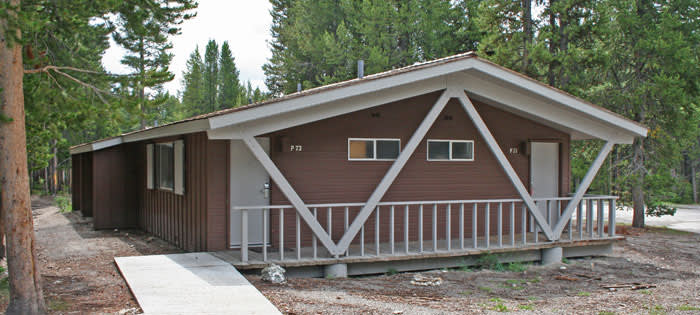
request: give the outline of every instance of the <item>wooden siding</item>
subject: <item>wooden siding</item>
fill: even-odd
[[[228,193],[220,193],[228,187],[228,177],[225,171],[228,167],[228,160],[222,156],[228,149],[228,141],[212,141],[207,139],[206,133],[186,134],[180,138],[168,138],[158,139],[152,142],[161,142],[184,138],[185,148],[185,195],[178,195],[171,191],[146,188],[146,142],[140,142],[137,157],[139,161],[138,171],[140,180],[139,187],[141,203],[138,208],[139,227],[187,251],[219,250],[227,248],[225,222],[221,217],[226,215]]]
[[[137,175],[135,161],[132,157],[136,148],[134,144],[124,144],[93,152],[93,186],[93,224],[95,229],[128,228],[137,227],[136,208],[138,202],[136,184]]]
[[[93,171],[92,162],[93,153],[91,152],[81,154],[81,169],[80,176],[81,174],[80,187],[80,210],[83,216],[88,217],[92,217],[93,213],[93,190],[92,186],[93,182]]]
[[[81,208],[80,201],[81,203],[81,178],[82,180],[81,171],[81,154],[71,155],[71,192],[72,208],[75,210],[80,210]]]
[[[272,159],[306,203],[365,202],[393,161],[347,161],[347,138],[400,138],[403,147],[439,96],[439,93],[433,93],[284,130],[270,134]],[[457,100],[452,98],[381,201],[444,200],[519,198],[508,178]],[[521,117],[475,101],[477,109],[526,187],[529,187],[529,158],[525,153],[526,143],[533,140],[560,141],[561,195],[569,193],[569,135]],[[427,139],[445,139],[474,140],[474,162],[441,161],[427,161]],[[295,222],[294,211],[286,211],[285,216],[285,234],[286,246],[291,246],[295,236]],[[337,241],[343,233],[342,209],[334,211],[333,239]],[[388,207],[381,212],[380,223],[383,240],[388,239]],[[272,187],[271,204],[289,204],[277,187]],[[271,218],[271,239],[275,245],[279,231],[275,210]],[[438,219],[439,235],[444,237],[445,212],[440,209]],[[424,209],[426,233],[431,233],[429,225],[432,209]],[[395,223],[403,224],[403,209],[396,209]],[[417,239],[416,220],[411,219],[411,239]],[[496,231],[496,215],[493,210],[490,219],[491,231]],[[465,215],[466,233],[471,233],[471,215]],[[308,227],[304,227],[303,239],[306,246],[311,238]],[[303,152],[289,152],[288,145],[302,145]],[[325,228],[325,209],[319,209],[319,220]],[[373,228],[364,230],[366,239],[373,238]],[[451,220],[456,225],[458,212],[453,208]],[[367,222],[367,227],[374,227],[374,214]],[[479,225],[483,224],[483,210],[479,210]],[[519,154],[509,154],[509,148],[518,148]],[[516,214],[516,226],[520,226],[520,216]],[[354,209],[350,215],[351,222],[358,209]],[[454,225],[451,230],[456,234],[458,230]],[[504,230],[508,230],[508,223],[504,223]],[[415,209],[411,212],[415,219]]]

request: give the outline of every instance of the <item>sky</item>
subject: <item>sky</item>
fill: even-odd
[[[186,69],[186,61],[193,50],[198,46],[202,55],[208,40],[213,38],[220,46],[224,41],[228,41],[240,74],[239,79],[243,82],[250,80],[253,88],[260,87],[262,91],[267,91],[264,82],[265,77],[261,67],[271,55],[267,42],[270,38],[269,29],[271,22],[269,11],[271,7],[269,1],[263,0],[200,0],[196,18],[185,21],[181,26],[181,34],[171,38],[174,47],[170,51],[174,56],[169,69],[175,74],[175,79],[165,84],[165,88],[174,96],[181,87],[182,72]],[[124,50],[111,41],[111,46],[103,57],[103,62],[108,72],[123,74],[130,71],[120,63]]]

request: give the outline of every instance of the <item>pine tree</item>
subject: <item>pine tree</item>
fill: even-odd
[[[214,111],[218,108],[217,103],[218,84],[219,80],[218,74],[219,66],[218,64],[219,60],[219,52],[217,43],[213,40],[209,40],[205,48],[204,63],[204,95],[208,112]]]
[[[172,56],[168,51],[173,47],[167,36],[179,34],[178,25],[195,15],[189,12],[197,6],[194,0],[140,0],[136,1],[126,1],[121,4],[118,16],[117,29],[113,34],[114,41],[128,51],[122,60],[123,64],[133,69],[133,76],[126,87],[131,90],[137,102],[137,106],[140,110],[140,129],[145,128],[152,108],[158,105],[158,101],[154,101],[147,93],[146,89],[154,88],[172,80],[175,76],[169,71],[169,66]]]
[[[219,98],[218,102],[220,109],[235,107],[240,105],[241,84],[239,80],[239,72],[235,64],[235,60],[230,49],[228,42],[225,40],[221,47],[220,57],[219,66],[220,64],[219,93]]]
[[[183,84],[182,101],[183,105],[186,109],[187,115],[190,116],[205,113],[207,109],[206,102],[204,96],[204,67],[198,47],[196,47],[194,51],[191,53],[186,65],[186,69],[183,73],[182,86]]]

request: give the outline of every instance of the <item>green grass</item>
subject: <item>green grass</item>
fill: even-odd
[[[615,312],[607,311],[601,311],[597,314],[600,315],[616,315],[616,313]]]
[[[61,195],[57,195],[54,199],[61,213],[71,212],[72,210],[71,197],[69,196]]]
[[[570,261],[565,257],[562,258],[562,263],[566,264],[570,264]]]
[[[529,264],[526,264],[518,262],[511,262],[513,263],[508,263],[506,266],[506,270],[513,272],[523,272],[527,270],[529,266]]]
[[[467,291],[463,291],[459,293],[462,295],[466,295],[467,296],[472,294],[473,292],[468,290]]]
[[[59,299],[55,299],[53,300],[49,300],[47,306],[50,311],[54,311],[57,312],[61,311],[65,311],[67,310],[69,305],[64,301]]]
[[[686,304],[685,304],[677,307],[677,310],[682,311],[700,311],[700,307],[690,305]]]
[[[646,308],[649,310],[649,315],[665,315],[666,313],[661,305],[655,305],[651,306],[650,304],[650,306]]]
[[[485,292],[490,293],[494,290],[490,287],[481,286],[483,287],[479,287],[478,289]]]
[[[397,270],[393,268],[389,268],[385,274],[390,276],[398,274],[398,271]]]
[[[532,311],[534,310],[534,306],[531,304],[522,304],[517,307],[521,310],[525,310]]]
[[[664,226],[665,227],[658,227],[646,226],[645,228],[648,230],[661,233],[673,235],[691,235],[694,233],[669,228]]]
[[[506,305],[502,304],[503,303],[499,303],[493,306],[493,310],[497,311],[498,312],[507,312],[509,311]]]
[[[577,296],[586,297],[591,296],[591,293],[590,292],[582,291],[583,292],[578,292]]]
[[[642,294],[649,295],[653,294],[652,293],[650,290],[646,289],[642,290],[637,291]]]

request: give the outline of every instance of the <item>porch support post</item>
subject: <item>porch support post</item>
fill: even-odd
[[[335,244],[318,222],[308,208],[283,175],[253,136],[246,136],[242,138],[244,142],[256,158],[261,164],[280,189],[311,229],[316,236],[332,255],[339,255],[343,251],[338,251]]]
[[[345,251],[361,228],[376,206],[381,200],[404,166],[444,108],[449,100],[456,93],[451,89],[446,89],[441,95],[401,151],[399,155],[375,189],[367,201],[337,245],[339,252]]]
[[[540,228],[548,240],[555,240],[551,227],[547,223],[546,218],[540,213],[538,208],[534,201],[498,144],[465,92],[462,90],[457,96],[463,107],[481,135],[485,140],[491,151],[494,154],[502,168],[505,172],[521,197]]]
[[[580,184],[573,198],[569,202],[565,210],[560,217],[553,231],[556,238],[558,240],[567,222],[567,217],[569,219],[591,184],[597,173],[614,146],[614,142],[607,141],[590,167]]]

